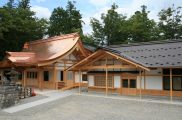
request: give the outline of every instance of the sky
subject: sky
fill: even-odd
[[[84,21],[83,26],[83,30],[84,34],[89,34],[92,32],[92,28],[90,26],[90,18],[93,18],[100,19],[101,13],[107,13],[107,10],[110,9],[111,5],[115,2],[118,6],[117,12],[120,13],[121,13],[129,17],[134,14],[134,12],[141,9],[141,5],[146,5],[148,10],[150,11],[149,16],[150,19],[155,19],[153,20],[158,21],[158,12],[162,9],[168,8],[169,7],[173,4],[176,6],[182,6],[182,0],[73,0],[76,1],[75,7],[76,5],[77,10],[80,10],[80,12],[82,15],[82,20]],[[36,11],[36,16],[39,18],[45,18],[49,19],[50,16],[54,8],[61,7],[65,8],[66,5],[68,0],[30,0],[30,4],[31,8],[35,13]],[[9,0],[0,0],[0,6],[3,6]]]

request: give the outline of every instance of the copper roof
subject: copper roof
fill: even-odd
[[[71,33],[73,34],[68,34],[59,36],[51,37],[47,39],[43,39],[34,41],[28,42],[24,44],[24,50],[21,52],[7,52],[7,57],[11,62],[16,63],[32,64],[44,61],[52,60],[64,55],[76,45],[79,40],[80,37],[79,36],[77,33]]]

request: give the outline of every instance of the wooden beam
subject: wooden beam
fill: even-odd
[[[109,65],[108,64],[107,69],[120,68],[137,68],[135,66],[127,65]],[[106,66],[104,65],[102,66],[89,66],[81,67],[81,69],[85,70],[89,69],[87,70],[92,69],[106,69]]]
[[[68,68],[67,71],[83,63],[92,57],[102,52],[100,51],[102,50],[99,50],[95,52],[89,56],[85,58],[79,62]]]
[[[90,65],[101,58],[105,56],[104,54],[102,55],[101,55],[95,59],[93,60],[92,60],[86,64],[83,65],[86,66]]]
[[[139,67],[148,71],[150,71],[150,69],[146,67],[143,66],[131,61],[119,56],[114,54],[107,51],[105,52],[109,55],[115,56],[114,57],[116,58],[124,61],[131,64],[137,66],[135,67]]]
[[[173,99],[173,88],[172,75],[172,68],[170,68],[170,99],[171,103]]]

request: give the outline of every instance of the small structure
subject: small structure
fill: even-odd
[[[0,108],[4,108],[9,107],[15,104],[19,101],[19,94],[21,91],[20,87],[19,87],[15,84],[17,79],[17,77],[19,73],[16,71],[15,70],[13,67],[10,72],[7,73],[7,75],[10,75],[10,79],[9,80],[5,77],[4,77],[2,86],[0,86]]]

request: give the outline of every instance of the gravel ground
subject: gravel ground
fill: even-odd
[[[56,101],[34,107],[23,111],[11,114],[6,113],[2,111],[0,111],[0,120],[173,120],[181,120],[182,116],[181,112],[182,110],[182,106],[173,105],[167,104],[161,104],[144,102],[130,101],[113,99],[107,98],[97,97],[74,95],[67,97]]]

